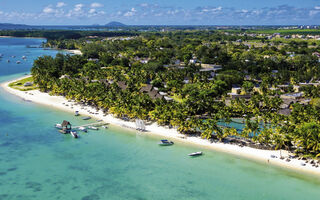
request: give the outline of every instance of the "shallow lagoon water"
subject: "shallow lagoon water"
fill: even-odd
[[[199,148],[195,146],[177,142],[171,147],[161,147],[157,145],[159,137],[140,134],[133,131],[112,126],[105,130],[93,131],[86,133],[80,133],[80,138],[76,140],[69,135],[60,135],[52,125],[65,119],[76,125],[88,123],[76,117],[71,113],[64,112],[30,102],[26,102],[19,98],[0,90],[0,199],[73,199],[77,200],[120,199],[221,199],[318,199],[320,195],[320,178],[309,175],[305,175],[241,158],[227,154]],[[28,53],[28,62],[18,65],[14,62],[9,64],[4,57],[0,62],[0,82],[20,76],[29,71],[33,59],[44,54],[53,55],[57,52],[25,47],[29,44],[36,45],[42,43],[42,39],[18,39],[14,38],[6,39],[0,38],[0,52],[5,56],[10,55],[6,51],[10,48],[10,53],[20,57]],[[197,158],[189,158],[187,154],[199,150],[204,151],[205,155]]]

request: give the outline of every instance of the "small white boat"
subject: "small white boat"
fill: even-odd
[[[22,56],[22,59],[26,59],[26,56]]]
[[[100,130],[96,127],[92,126],[88,126],[89,129],[96,130]]]
[[[105,126],[102,126],[102,128],[107,129],[109,127]]]
[[[75,138],[78,138],[77,132],[73,130],[69,133]]]
[[[158,144],[161,146],[170,146],[174,144],[174,142],[166,140],[160,140],[160,142]]]
[[[55,124],[55,126],[54,127],[58,129],[62,129],[62,125],[60,124]]]
[[[188,156],[190,156],[194,157],[195,156],[199,156],[203,154],[201,151],[200,152],[196,152],[188,154]]]
[[[78,128],[80,131],[87,132],[87,129],[86,128],[81,126],[81,127]]]
[[[22,62],[20,61],[16,61],[16,64],[20,64]]]

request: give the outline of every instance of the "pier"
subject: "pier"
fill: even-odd
[[[80,127],[96,126],[98,126],[108,125],[110,123],[102,122],[96,122],[94,123],[87,124],[83,125],[75,126],[73,127],[76,128],[76,129]]]

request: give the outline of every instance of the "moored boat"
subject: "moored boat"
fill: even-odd
[[[87,132],[87,129],[86,128],[81,126],[81,127],[78,128],[80,131]]]
[[[86,120],[88,120],[92,118],[90,117],[84,117],[81,119]]]
[[[79,114],[80,116],[79,111],[75,111],[75,116],[79,116]]]
[[[100,130],[96,127],[92,126],[88,126],[89,129],[96,130]]]
[[[55,124],[55,126],[54,127],[58,129],[62,129],[62,125],[60,124]]]
[[[77,132],[73,130],[69,133],[75,138],[78,138]]]
[[[188,154],[188,156],[189,156],[193,157],[202,155],[203,154],[200,150],[200,152],[196,152]]]
[[[161,140],[158,144],[161,146],[169,146],[174,144],[174,142],[166,140]]]

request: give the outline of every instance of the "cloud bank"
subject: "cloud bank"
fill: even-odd
[[[84,24],[89,24],[93,22],[103,24],[115,20],[121,21],[130,24],[166,24],[213,25],[267,25],[276,24],[283,25],[287,24],[291,25],[298,24],[318,24],[320,16],[320,4],[313,7],[300,8],[287,5],[283,5],[275,7],[267,7],[256,9],[239,9],[232,7],[213,6],[197,7],[187,9],[182,7],[168,6],[162,6],[155,4],[144,3],[137,5],[131,5],[130,7],[116,10],[110,10],[102,4],[96,2],[89,4],[80,4],[68,5],[64,2],[59,2],[55,5],[51,4],[46,6],[39,12],[19,12],[15,11],[7,12],[0,9],[0,20],[13,23],[33,21],[35,23],[45,24],[44,22],[55,24],[77,23]]]

